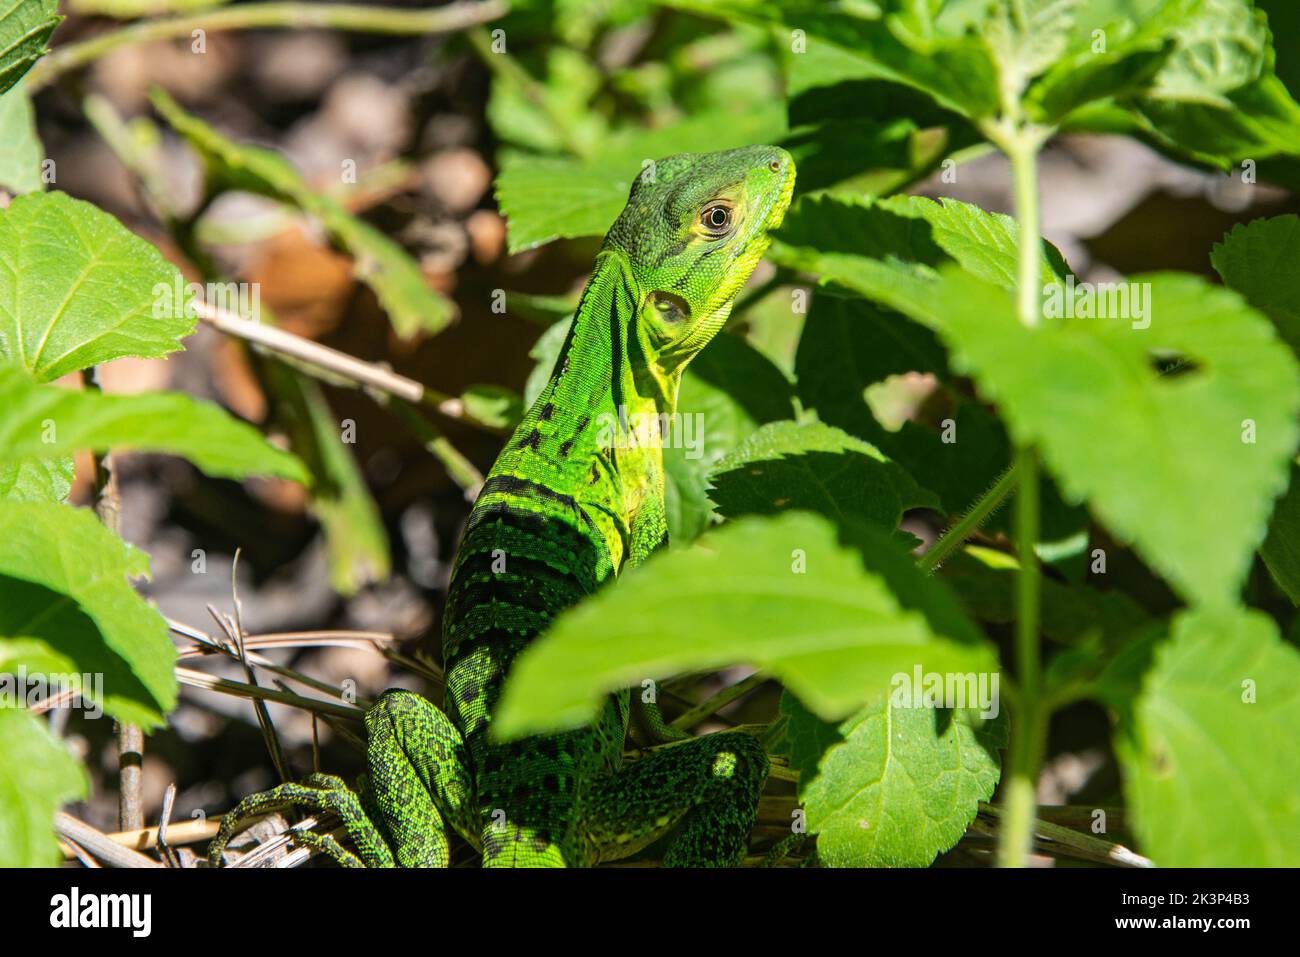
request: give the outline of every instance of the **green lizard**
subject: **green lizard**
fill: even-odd
[[[591,726],[504,744],[490,737],[493,710],[512,660],[557,614],[666,543],[662,444],[641,432],[633,442],[616,423],[653,423],[674,411],[683,368],[723,326],[738,292],[764,253],[789,203],[796,170],[789,154],[773,146],[678,155],[647,165],[606,237],[549,381],[492,468],[471,512],[456,558],[444,617],[445,713],[410,691],[386,691],[366,713],[368,773],[354,792],[333,776],[318,774],[244,799],[223,821],[209,852],[214,866],[240,819],[293,803],[338,813],[356,850],[346,850],[330,835],[299,835],[346,865],[447,866],[449,826],[482,852],[484,867],[582,866],[625,857],[672,833],[662,860],[668,866],[734,866],[743,859],[769,762],[756,738],[736,732],[688,738],[623,765],[622,754],[635,697],[626,691],[612,696]],[[652,710],[647,724],[662,732],[662,719]]]

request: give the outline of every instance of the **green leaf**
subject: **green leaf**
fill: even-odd
[[[58,458],[16,462],[0,460],[0,499],[54,503],[66,500],[75,476],[75,464],[72,455]]]
[[[944,317],[941,333],[952,345],[954,366],[973,374],[982,395],[997,404],[1019,442],[1037,445],[1069,502],[1088,501],[1095,515],[1121,540],[1129,543],[1192,604],[1221,604],[1233,601],[1264,532],[1273,501],[1285,486],[1287,464],[1300,438],[1300,365],[1276,339],[1270,323],[1233,293],[1183,273],[1134,276],[1127,285],[1133,296],[1145,296],[1144,318],[1131,306],[1124,318],[1048,318],[1034,331],[1018,322],[1011,294],[952,269],[945,271],[927,309]],[[1180,357],[1191,364],[1176,374],[1160,375],[1157,363]]]
[[[889,687],[892,676],[920,664],[925,671],[980,672],[997,668],[993,654],[941,584],[924,576],[885,534],[862,526],[845,532],[846,547],[825,518],[792,512],[774,519],[747,518],[703,536],[693,548],[662,552],[559,617],[547,633],[521,653],[508,680],[493,733],[508,738],[579,725],[592,719],[604,694],[651,679],[740,663],[752,664],[778,677],[818,714],[829,719],[841,718]]]
[[[1296,605],[1300,605],[1300,468],[1293,464],[1287,492],[1278,502],[1271,519],[1267,536],[1260,548],[1260,554],[1274,579]]]
[[[1226,95],[1259,79],[1269,61],[1270,38],[1264,13],[1254,9],[1249,0],[1202,0],[1193,16],[1187,17],[1172,31],[1175,47],[1168,61],[1157,74],[1150,96],[1154,98],[1212,105],[1225,109],[1232,107]]]
[[[936,162],[935,149],[948,153],[983,140],[973,127],[956,113],[939,108],[929,97],[907,86],[879,79],[877,72],[852,53],[825,43],[812,43],[803,53],[787,57],[787,92],[790,133],[779,143],[793,154],[798,171],[798,189],[804,193],[838,184],[874,194],[888,194],[922,175]],[[946,128],[946,135],[934,137],[934,128]]]
[[[476,421],[491,427],[503,429],[513,429],[521,419],[524,413],[521,396],[512,390],[499,386],[488,384],[471,385],[460,397],[466,415]]]
[[[631,184],[646,164],[676,153],[722,149],[778,140],[785,131],[784,110],[778,101],[744,113],[708,113],[653,130],[627,130],[611,136],[597,158],[584,161],[512,153],[506,156],[496,183],[496,196],[507,222],[510,252],[533,248],[557,238],[603,235],[626,204]]]
[[[40,169],[45,153],[36,131],[32,107],[27,95],[20,85],[0,95],[0,188],[14,194],[39,191],[44,188]]]
[[[1074,8],[1079,5],[1078,0],[1016,0],[1015,4],[1001,0],[991,6],[986,21],[982,24],[984,36],[996,65],[1004,102],[1015,102],[1021,97],[1030,80],[1044,72],[1063,56],[1067,49],[1074,22]]]
[[[123,542],[100,523],[94,513],[84,508],[0,500],[0,664],[8,673],[32,661],[37,668],[46,668],[55,655],[71,673],[102,676],[102,688],[92,688],[92,699],[114,718],[148,727],[157,726],[176,703],[176,684],[172,669],[176,655],[164,618],[134,591],[127,579],[148,575],[148,556]]]
[[[0,0],[0,95],[14,86],[47,50],[50,37],[63,18],[57,15],[57,0]]]
[[[63,457],[83,448],[101,452],[116,449],[165,452],[184,456],[208,474],[217,477],[239,478],[250,475],[271,475],[306,482],[309,475],[295,456],[274,447],[255,429],[210,403],[199,402],[179,393],[148,393],[132,395],[110,395],[92,391],[73,391],[53,385],[33,383],[16,367],[0,365],[0,406],[7,412],[0,422],[0,461],[9,462]]]
[[[1132,97],[1146,91],[1177,46],[1172,32],[1200,0],[1161,0],[1157,4],[1140,0],[1115,0],[1094,2],[1075,7],[1075,36],[1066,44],[1067,52],[1048,67],[1046,73],[1028,87],[1025,96],[1029,111],[1038,120],[1055,123],[1083,105],[1110,98]]]
[[[1220,613],[1186,612],[1175,617],[1172,637],[1158,647],[1135,708],[1135,726],[1121,729],[1117,742],[1126,792],[1143,852],[1162,867],[1233,867],[1298,866],[1300,859],[1300,751],[1300,653],[1280,639],[1274,622],[1259,612],[1235,608]]]
[[[1239,162],[1261,160],[1276,156],[1295,156],[1300,135],[1300,107],[1275,75],[1267,74],[1255,82],[1228,93],[1226,107],[1147,98],[1133,105],[1133,116],[1138,123],[1137,133],[1144,133],[1156,147],[1177,156],[1189,156],[1195,160],[1227,170]]]
[[[1253,306],[1272,320],[1282,338],[1300,355],[1300,219],[1294,213],[1237,225],[1212,249],[1211,262],[1225,284],[1240,293]]]
[[[524,71],[500,70],[493,79],[485,116],[502,143],[549,152],[559,152],[571,146],[588,152],[607,134],[608,121],[600,111],[592,108],[591,100],[601,90],[603,75],[597,64],[583,52],[556,43],[544,49],[545,73],[541,80],[532,82]]]
[[[906,372],[933,373],[942,383],[950,379],[946,356],[933,331],[905,317],[862,300],[839,298],[820,292],[814,297],[796,357],[797,391],[805,408],[814,409],[822,420],[872,443],[940,497],[945,513],[959,514],[984,492],[1006,466],[1010,448],[1000,424],[978,404],[950,390],[952,431],[947,442],[942,432],[918,422],[906,421],[898,432],[890,432],[877,422],[864,394],[867,387]]]
[[[817,860],[830,867],[925,867],[959,840],[978,811],[979,802],[991,798],[1000,775],[999,750],[1006,745],[1006,720],[981,720],[978,711],[896,706],[884,694],[829,733],[828,726],[786,694],[780,706],[789,719],[787,731],[792,741],[792,765],[801,771],[800,794],[809,831],[817,834]],[[797,763],[815,752],[815,744],[833,740],[813,764]]]
[[[895,530],[905,510],[919,507],[938,508],[938,497],[918,486],[910,475],[871,445],[826,424],[783,421],[766,424],[718,463],[710,477],[714,487],[709,493],[723,516],[733,519],[748,514],[773,515],[792,509],[820,513],[838,524],[864,522],[887,531]]]
[[[677,409],[683,427],[670,433],[664,453],[669,539],[671,543],[686,544],[703,532],[710,522],[714,509],[707,495],[709,475],[722,458],[736,448],[762,424],[794,416],[790,383],[772,362],[736,335],[719,335],[687,366],[679,392]]]
[[[787,268],[819,274],[823,283],[832,282],[930,325],[939,326],[943,317],[935,311],[930,299],[938,267],[954,261],[979,279],[1013,289],[1018,265],[1017,224],[1011,217],[986,212],[977,206],[947,198],[941,203],[921,197],[901,196],[878,200],[840,196],[806,197],[788,214],[781,230],[777,232],[767,257]],[[1069,272],[1056,249],[1045,242],[1041,266],[1043,283],[1062,278]]]
[[[932,97],[939,105],[974,119],[993,115],[999,107],[996,71],[987,48],[960,23],[950,26],[934,17],[931,3],[826,3],[822,0],[659,0],[663,5],[709,17],[785,27],[782,45],[788,44],[797,56],[800,43],[830,43],[857,57],[877,78],[908,85]]]
[[[195,320],[184,307],[188,299],[179,271],[150,244],[126,230],[117,220],[88,203],[74,199],[60,192],[19,196],[0,215],[0,356],[23,366],[35,380],[45,381],[122,356],[159,357],[180,348],[180,339],[194,331]],[[183,291],[176,302],[173,290]]]
[[[1058,582],[1049,576],[1041,580],[1041,631],[1050,640],[1075,645],[1095,634],[1105,639],[1109,645],[1116,646],[1150,620],[1139,604],[1125,592]],[[975,546],[969,546],[945,562],[940,572],[942,579],[952,587],[968,614],[978,621],[1010,626],[1016,619],[1015,591],[1018,565],[1006,555]]]
[[[410,338],[421,332],[432,334],[441,331],[455,319],[455,304],[429,286],[417,264],[402,248],[374,227],[347,212],[339,203],[311,189],[290,163],[274,151],[235,143],[205,123],[185,113],[163,90],[155,88],[150,95],[154,106],[203,158],[212,184],[219,188],[248,191],[287,203],[320,220],[334,242],[354,258],[354,275],[373,290],[399,337]]]
[[[62,859],[53,828],[54,813],[65,803],[85,797],[88,791],[87,775],[79,763],[38,718],[24,710],[0,707],[0,767],[7,769],[0,779],[0,868],[56,867]]]
[[[798,699],[788,691],[783,691],[779,703],[779,717],[777,721],[782,727],[791,769],[800,774],[801,781],[811,781],[816,773],[816,767],[822,756],[829,748],[844,740],[837,724],[826,721],[806,709]]]

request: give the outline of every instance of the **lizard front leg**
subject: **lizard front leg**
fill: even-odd
[[[394,862],[391,851],[384,837],[366,814],[358,795],[336,776],[317,773],[310,775],[302,782],[290,782],[245,798],[223,817],[218,832],[209,844],[208,853],[210,867],[221,867],[225,847],[242,821],[286,806],[300,806],[334,813],[340,820],[356,848],[356,854],[347,851],[331,836],[298,834],[301,844],[323,851],[343,866],[392,867]]]
[[[220,866],[223,850],[241,821],[273,809],[292,805],[333,812],[341,821],[357,852],[352,854],[327,835],[298,834],[301,844],[319,849],[345,866],[388,867],[443,867],[449,862],[449,849],[445,820],[475,844],[477,823],[471,808],[472,782],[460,733],[443,713],[420,695],[401,690],[387,690],[366,713],[368,774],[360,796],[334,775],[317,774],[247,797],[223,818],[219,832],[208,848],[211,865]]]
[[[677,832],[665,852],[661,864],[670,867],[736,867],[743,861],[757,813],[760,793],[769,769],[768,757],[757,739],[740,732],[722,732],[663,747],[609,775],[594,782],[583,805],[583,824],[600,862],[629,856],[677,828]]]

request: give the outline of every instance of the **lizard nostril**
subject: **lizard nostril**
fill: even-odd
[[[768,165],[770,170],[774,172],[779,172],[781,168],[781,164],[780,160],[775,159],[770,161]]]

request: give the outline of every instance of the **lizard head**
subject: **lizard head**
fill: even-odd
[[[675,401],[675,384],[684,365],[723,327],[735,298],[770,244],[769,231],[780,225],[794,189],[795,169],[791,155],[779,147],[756,146],[709,153],[682,153],[646,165],[632,187],[627,205],[608,233],[604,247],[624,254],[638,306],[635,335],[648,371]]]

